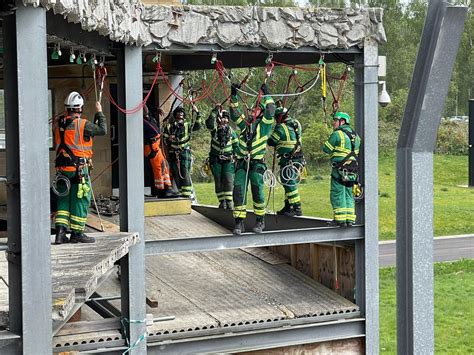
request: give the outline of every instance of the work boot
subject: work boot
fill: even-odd
[[[72,231],[70,241],[72,243],[93,243],[95,242],[95,238],[87,236],[81,232]]]
[[[162,195],[162,198],[175,198],[179,196],[174,192],[174,191],[170,189],[166,189],[166,191],[165,189]]]
[[[351,221],[347,221],[346,224],[347,227],[353,227],[355,223]]]
[[[298,203],[293,206],[292,207],[292,211],[294,216],[302,216],[302,212],[301,205],[302,204]]]
[[[54,244],[58,244],[57,245],[65,243],[69,243],[69,240],[67,236],[66,235],[66,227],[62,226],[58,226],[56,229],[56,233],[55,242]]]
[[[219,204],[218,208],[225,209],[226,209],[226,202],[225,200],[221,200]]]
[[[236,218],[235,221],[235,226],[233,232],[233,234],[237,235],[241,235],[244,231],[245,232],[244,222],[243,218]]]
[[[230,210],[233,210],[234,206],[234,205],[233,201],[229,200],[227,200],[226,203],[226,208]]]
[[[256,233],[262,233],[265,227],[265,225],[264,220],[257,220],[257,221],[254,227],[253,228],[253,232]]]
[[[333,227],[346,227],[346,222],[341,221],[337,221],[334,220],[327,222],[328,226]]]
[[[283,208],[281,210],[277,211],[277,214],[280,215],[285,215],[285,213],[290,213],[291,211],[291,207],[288,200],[286,198],[285,200],[285,204]]]

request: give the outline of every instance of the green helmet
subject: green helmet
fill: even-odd
[[[275,110],[275,115],[278,115],[282,113],[284,114],[288,111],[287,108],[281,107],[277,107]]]
[[[348,113],[338,111],[333,114],[333,120],[337,120],[344,119],[348,125],[349,123],[350,125],[350,117]]]

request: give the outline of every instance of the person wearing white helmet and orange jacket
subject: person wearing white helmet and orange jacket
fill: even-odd
[[[70,184],[69,192],[63,182],[62,190],[57,199],[57,211],[55,220],[56,232],[55,244],[72,243],[93,243],[95,239],[82,233],[85,228],[91,197],[91,186],[89,174],[89,168],[93,154],[93,136],[104,136],[107,132],[106,122],[100,102],[96,102],[96,111],[93,123],[82,117],[82,112],[84,101],[81,95],[73,90],[65,99],[66,116],[61,117],[54,128],[54,137],[56,149],[56,155],[55,164],[57,172],[62,178],[62,182],[69,180]],[[66,232],[69,227],[71,231],[71,239],[67,238]]]

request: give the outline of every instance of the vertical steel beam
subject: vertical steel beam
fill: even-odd
[[[6,162],[8,187],[7,196],[9,287],[9,307],[10,329],[22,336],[22,351],[26,354],[51,353],[52,345],[52,295],[51,291],[49,195],[48,106],[46,30],[46,11],[43,7],[19,6],[15,14],[6,17],[3,23],[5,54],[5,62]]]
[[[431,0],[429,6],[403,120],[397,147],[397,305],[398,354],[434,354],[433,254],[433,154],[437,133],[464,24],[467,8],[449,6],[441,0]]]
[[[357,207],[358,221],[364,224],[364,241],[356,241],[356,300],[366,319],[366,354],[379,353],[379,316],[378,263],[378,46],[374,41],[367,39],[364,44],[364,51],[362,55],[357,55],[355,63],[355,98],[356,130],[361,137],[362,141],[360,160],[361,165],[360,169],[361,179],[365,189],[365,197],[363,203]]]
[[[118,121],[119,133],[119,156],[120,214],[120,230],[138,232],[141,240],[135,246],[131,247],[128,255],[121,260],[121,279],[122,315],[130,321],[127,332],[132,354],[141,354],[146,353],[146,339],[139,340],[147,330],[144,322],[146,309],[145,302],[144,213],[144,181],[143,158],[143,122],[142,109],[137,112],[130,114],[119,113]],[[143,100],[142,59],[142,51],[140,47],[125,46],[118,54],[118,89],[120,106],[130,109],[135,107]]]
[[[468,187],[474,187],[474,100],[470,98],[469,103],[469,136],[468,140],[469,144],[468,159]]]

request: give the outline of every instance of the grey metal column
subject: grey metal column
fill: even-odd
[[[367,39],[364,44],[364,50],[363,55],[357,56],[355,64],[356,70],[355,76],[356,94],[356,129],[362,140],[362,150],[360,156],[362,182],[365,190],[364,203],[357,207],[358,221],[364,224],[365,228],[364,232],[365,240],[356,242],[356,283],[356,299],[366,319],[366,353],[370,354],[379,353],[379,303],[378,274],[378,46],[374,41]]]
[[[470,98],[469,103],[469,136],[468,140],[469,144],[468,159],[468,187],[474,187],[474,100]]]
[[[48,108],[48,90],[46,35],[46,11],[43,7],[19,6],[15,14],[5,18],[2,26],[5,49],[5,81],[6,139],[7,197],[9,285],[9,308],[10,330],[22,335],[22,351],[26,354],[52,353],[52,296],[51,291],[49,195]]]
[[[397,149],[397,304],[398,354],[434,354],[433,256],[433,154],[439,125],[460,40],[467,11],[466,7],[452,7],[440,0],[432,0],[429,5],[401,129]]]
[[[139,243],[131,248],[127,257],[123,258],[121,263],[122,305],[122,315],[130,321],[128,338],[132,347],[146,331],[144,320],[146,311],[145,302],[144,213],[143,138],[143,121],[142,110],[136,113],[127,115],[119,114],[119,162],[120,170],[119,175],[120,183],[120,230],[138,232],[140,237]],[[118,56],[118,89],[120,105],[129,109],[135,107],[142,101],[143,95],[142,64],[142,51],[140,47],[133,47],[125,46]],[[131,354],[141,354],[146,353],[146,339],[142,339],[132,350]]]

